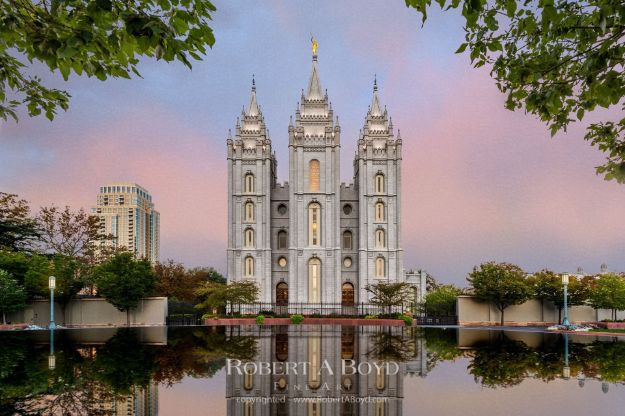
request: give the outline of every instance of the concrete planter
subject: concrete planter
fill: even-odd
[[[625,322],[605,322],[605,328],[610,329],[625,329]]]

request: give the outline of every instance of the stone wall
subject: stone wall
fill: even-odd
[[[506,325],[551,325],[558,322],[558,311],[552,303],[533,299],[519,305],[507,307],[504,316]],[[473,296],[458,296],[457,307],[458,325],[494,325],[500,322],[500,311],[492,305],[476,300]],[[569,306],[569,319],[571,323],[588,322],[595,322],[610,318],[610,310],[596,310],[587,305]],[[618,319],[625,319],[625,310],[617,314]]]
[[[117,326],[126,325],[126,313],[118,310],[103,298],[85,298],[70,301],[63,312],[59,304],[55,304],[55,322],[59,325],[71,327],[80,326]],[[136,309],[130,312],[130,319],[131,325],[165,325],[167,314],[167,297],[151,297],[142,299]],[[49,300],[38,300],[29,302],[24,310],[9,314],[7,318],[12,322],[23,322],[40,326],[48,326],[50,318],[50,307]]]

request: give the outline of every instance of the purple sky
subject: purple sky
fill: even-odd
[[[255,74],[259,99],[279,161],[279,181],[287,180],[287,125],[310,72],[310,33],[318,38],[320,76],[342,125],[342,181],[351,182],[354,146],[370,100],[373,76],[377,74],[382,102],[386,104],[404,143],[403,176],[403,244],[406,269],[423,267],[440,280],[464,285],[466,275],[474,265],[491,260],[516,262],[530,272],[545,267],[573,271],[579,266],[592,273],[604,262],[613,270],[624,270],[625,223],[623,219],[625,188],[596,176],[593,167],[602,163],[603,155],[582,140],[584,126],[573,126],[567,134],[551,139],[546,127],[530,116],[503,109],[504,99],[485,70],[471,69],[468,56],[453,53],[464,38],[460,18],[452,13],[432,13],[423,29],[417,14],[402,2],[234,2],[218,2],[213,24],[217,41],[213,49],[190,72],[181,65],[147,61],[141,65],[143,79],[101,81],[73,76],[67,83],[40,67],[32,69],[49,83],[72,93],[71,109],[50,123],[44,118],[30,119],[23,113],[19,123],[0,124],[0,191],[17,193],[35,206],[53,204],[88,208],[94,205],[99,186],[110,181],[135,181],[149,190],[161,215],[161,259],[172,258],[189,266],[212,265],[223,270],[225,265],[227,200],[226,189],[226,136],[249,97],[251,74]]]

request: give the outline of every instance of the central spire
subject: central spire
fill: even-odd
[[[253,75],[252,81],[252,85],[250,101],[246,115],[249,116],[258,116],[260,112],[259,109],[257,102],[256,94],[255,79]]]
[[[311,38],[313,54],[312,61],[312,69],[308,84],[307,93],[305,98],[308,100],[320,100],[324,98],[318,72],[317,59],[317,49],[318,45],[316,39]]]

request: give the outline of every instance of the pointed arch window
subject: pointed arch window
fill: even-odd
[[[245,176],[245,180],[244,187],[246,193],[251,193],[255,192],[255,178],[253,174],[248,172]]]
[[[309,162],[309,192],[318,192],[320,188],[320,164],[319,160],[314,159]]]
[[[386,275],[386,263],[384,258],[379,256],[376,260],[375,267],[375,276],[378,277],[385,277]]]
[[[375,177],[375,192],[378,193],[384,193],[385,191],[385,178],[383,174],[382,173],[378,173]]]
[[[244,246],[247,248],[253,248],[254,246],[254,230],[250,228],[249,228],[245,230],[244,241]]]
[[[320,298],[321,269],[321,261],[317,258],[311,258],[309,261],[309,268],[308,272],[309,276],[309,292],[308,301],[312,303],[320,302]]]
[[[315,202],[310,204],[308,209],[309,213],[309,246],[319,246],[321,243],[321,206]]]
[[[244,276],[247,277],[253,277],[254,275],[254,270],[255,266],[254,262],[254,258],[250,256],[247,256],[244,261]]]
[[[385,231],[382,229],[377,229],[375,233],[375,247],[378,248],[385,248],[386,246],[386,240]]]
[[[282,230],[277,233],[277,249],[282,250],[287,249],[288,245],[287,232],[283,230]]]
[[[245,203],[244,208],[244,217],[246,222],[253,222],[254,220],[255,215],[254,203],[250,201],[249,201]]]
[[[318,336],[308,338],[308,360],[310,364],[309,372],[308,377],[308,384],[311,389],[318,389],[321,384],[320,372],[321,364],[321,338]]]
[[[385,207],[384,203],[380,201],[375,204],[375,221],[385,221],[386,214],[385,213]]]
[[[343,234],[343,249],[348,250],[352,250],[353,248],[353,235],[351,231],[350,230],[346,230]]]

